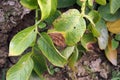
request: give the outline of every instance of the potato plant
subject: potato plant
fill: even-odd
[[[30,80],[31,73],[33,72],[37,74],[41,79],[43,79],[42,74],[46,71],[48,71],[51,75],[52,73],[47,64],[47,60],[53,65],[55,66],[64,68],[65,66],[69,66],[74,72],[74,66],[76,62],[78,59],[80,53],[79,46],[80,46],[84,47],[87,51],[91,51],[91,47],[93,43],[97,43],[98,44],[100,49],[104,51],[107,58],[113,65],[117,65],[117,47],[119,46],[120,36],[120,8],[120,1],[118,0],[20,0],[20,3],[25,7],[31,10],[35,10],[35,24],[32,26],[30,26],[19,32],[13,37],[10,43],[9,48],[9,56],[17,56],[22,55],[25,50],[29,48],[30,48],[30,51],[24,54],[17,63],[10,68],[7,73],[6,79],[9,80]],[[69,8],[74,5],[75,5],[79,7],[80,8],[73,8],[71,9]],[[67,8],[67,11],[60,11],[61,7],[63,9]]]

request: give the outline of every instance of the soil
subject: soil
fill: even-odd
[[[9,44],[11,39],[16,33],[25,28],[34,24],[34,11],[29,11],[28,9],[24,8],[20,5],[19,0],[0,0],[0,80],[5,80],[6,71],[19,60],[19,57],[8,57],[9,48]],[[96,50],[91,51],[84,53],[82,57],[80,59],[76,64],[76,68],[75,72],[73,72],[67,67],[66,67],[63,69],[61,69],[53,75],[45,74],[44,73],[44,77],[46,77],[46,80],[71,80],[71,76],[77,79],[78,80],[111,80],[112,76],[112,72],[114,71],[118,72],[120,69],[120,53],[118,53],[118,64],[117,66],[113,66],[105,57],[104,52],[102,51],[97,50],[97,48],[95,48]],[[118,48],[118,52],[120,52],[120,48]]]

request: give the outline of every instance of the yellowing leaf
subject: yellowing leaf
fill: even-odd
[[[53,22],[54,30],[51,31],[62,33],[65,39],[66,44],[70,46],[74,46],[76,43],[80,41],[80,39],[83,35],[86,29],[86,23],[83,17],[80,16],[80,12],[76,9],[71,9],[69,10],[64,13],[58,18]],[[49,32],[51,32],[50,30]],[[64,31],[64,35],[63,33]]]
[[[107,26],[109,31],[115,34],[116,34],[120,33],[120,19],[118,20],[117,20],[113,22],[107,22]]]
[[[105,54],[107,58],[112,64],[116,66],[117,64],[117,50],[116,49],[112,49],[112,41],[113,40],[109,39],[108,45],[105,51]]]
[[[14,36],[11,41],[9,47],[9,56],[17,56],[22,54],[32,43],[36,38],[36,32],[33,30],[35,30],[35,26],[30,26],[32,27],[29,27],[21,31]]]

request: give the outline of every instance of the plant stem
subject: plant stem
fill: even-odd
[[[84,16],[85,14],[86,2],[88,0],[79,0],[83,2],[82,5],[81,11],[81,15]]]
[[[39,16],[39,9],[36,9],[35,14],[35,27],[36,27],[35,29],[36,33],[40,36],[41,35],[38,30],[38,24],[42,21],[37,19],[39,19],[39,18],[38,14]]]
[[[36,9],[35,14],[35,25],[36,29],[35,27],[36,34],[38,30],[38,24],[36,24],[38,21],[38,9]]]

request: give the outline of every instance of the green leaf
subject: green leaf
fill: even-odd
[[[82,6],[82,1],[78,0],[75,2],[80,6]]]
[[[38,42],[38,47],[39,47],[43,54],[53,65],[57,66],[62,67],[66,64],[66,60],[64,56],[62,56],[60,52],[55,48],[51,39],[46,33],[44,33],[40,36],[42,37],[38,39],[37,44]]]
[[[9,50],[9,56],[16,56],[21,55],[24,51],[25,50],[30,46],[35,39],[36,37],[36,32],[34,31],[35,27],[36,26],[32,26],[30,27],[29,27],[21,31],[15,35],[12,39],[10,43]]]
[[[42,29],[46,27],[46,24],[44,22],[40,22],[38,25],[39,28]]]
[[[100,21],[96,23],[96,27],[100,34],[100,35],[101,36],[97,37],[99,46],[101,50],[106,49],[106,48],[108,44],[108,37],[109,37],[107,28],[104,20],[101,19]]]
[[[98,9],[99,12],[102,18],[106,20],[104,21],[114,21],[120,18],[120,17],[119,13],[120,15],[120,10],[118,10],[115,14],[111,14],[110,11],[110,5],[108,4],[104,6],[100,6]]]
[[[114,39],[112,39],[112,48],[113,50],[117,48],[119,46],[119,42]]]
[[[106,0],[96,0],[94,1],[101,5],[106,5]]]
[[[69,57],[70,57],[74,50],[74,46],[70,47],[68,47],[64,49],[61,53],[67,60]]]
[[[113,15],[120,7],[120,1],[118,0],[110,0],[110,11]]]
[[[116,40],[120,41],[120,34],[116,34],[115,37]]]
[[[76,0],[58,0],[58,6],[56,7],[61,8],[69,7],[75,4]]]
[[[47,67],[46,63],[47,65],[45,58],[41,53],[37,46],[35,46],[34,49],[34,54],[32,54],[32,58],[34,62],[34,71],[38,74],[36,75],[41,76],[46,70],[47,72]]]
[[[61,15],[61,12],[57,10],[54,15],[51,16],[44,21],[47,22],[48,25],[52,25],[53,21]]]
[[[32,60],[30,56],[31,56],[31,53],[28,53],[23,56],[22,57],[17,63],[8,70],[6,80],[28,80],[32,71],[34,65]]]
[[[84,19],[83,18],[82,16],[81,18],[79,11],[76,9],[71,9],[61,15],[58,19],[56,19],[53,23],[55,30],[53,31],[62,33],[65,39],[65,41],[67,45],[71,45],[71,46],[76,44],[76,43],[80,41],[80,39],[83,35],[86,29],[86,24]]]
[[[92,0],[88,0],[88,4],[91,6],[93,6],[94,1]],[[79,0],[79,1],[80,1],[81,0]]]
[[[44,20],[55,13],[57,6],[57,0],[38,0],[38,3],[40,7],[41,11],[41,20]]]
[[[69,59],[68,65],[71,69],[75,70],[75,64],[78,58],[78,51],[77,46]]]
[[[28,79],[31,80],[45,80],[42,75],[42,77],[37,76],[37,74],[33,71],[31,74],[30,78]]]
[[[20,0],[20,3],[25,7],[32,10],[35,9],[37,9],[38,5],[37,0]]]
[[[94,23],[98,22],[100,19],[101,18],[99,13],[97,13],[99,12],[95,10],[91,10],[88,14],[88,16],[92,19]]]

